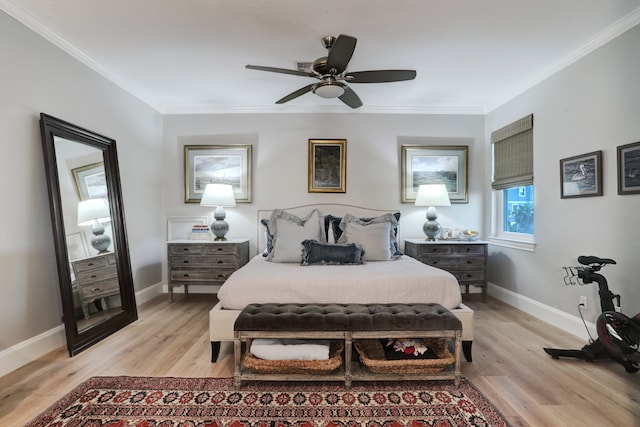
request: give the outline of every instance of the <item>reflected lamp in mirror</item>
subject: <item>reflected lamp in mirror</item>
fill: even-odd
[[[225,236],[229,230],[229,226],[225,219],[226,215],[224,207],[235,207],[236,205],[233,189],[232,185],[226,184],[207,184],[204,191],[200,204],[202,206],[215,206],[214,216],[215,220],[211,225],[211,231],[216,236],[215,241],[222,241],[226,240]]]
[[[416,197],[414,205],[417,206],[427,206],[426,216],[427,220],[423,226],[423,230],[429,241],[435,241],[439,236],[441,232],[441,226],[436,220],[438,216],[436,208],[438,206],[450,206],[450,201],[446,185],[442,184],[427,184],[425,185],[420,185]]]
[[[78,205],[78,226],[92,226],[92,232],[94,236],[91,241],[92,246],[97,250],[99,254],[106,253],[111,243],[110,237],[104,233],[105,229],[102,224],[110,221],[110,214],[108,200],[101,198],[80,201]]]

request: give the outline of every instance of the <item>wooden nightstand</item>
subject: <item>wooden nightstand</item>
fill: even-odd
[[[456,277],[460,285],[465,286],[467,295],[469,291],[469,286],[481,286],[483,301],[486,297],[488,280],[487,269],[488,243],[483,241],[429,241],[418,239],[406,239],[405,244],[405,254],[414,258],[428,265],[448,271]]]
[[[222,285],[232,273],[247,263],[249,259],[249,239],[231,239],[226,241],[176,240],[167,242],[168,250],[169,280],[168,286],[170,302],[173,302],[173,288],[177,286],[184,286],[186,294],[190,285]]]
[[[115,253],[109,253],[79,260],[72,261],[72,267],[76,280],[76,285],[80,295],[83,314],[85,319],[89,319],[89,306],[91,303],[105,298],[108,309],[110,305],[108,297],[118,295],[120,291]]]

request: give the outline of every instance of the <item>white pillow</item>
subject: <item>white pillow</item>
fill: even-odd
[[[303,247],[302,242],[305,240],[312,240],[325,241],[322,229],[322,214],[316,209],[309,213],[305,218],[300,218],[283,210],[275,209],[272,214],[269,223],[269,231],[274,235],[273,244],[273,249],[267,257],[267,261],[286,263],[301,263]]]
[[[392,225],[391,221],[380,222],[376,221],[364,222],[350,214],[346,214],[341,222],[340,227],[344,230],[339,240],[340,243],[355,243],[361,245],[364,251],[363,260],[368,261],[387,261],[391,260],[394,252],[391,239],[392,229]]]

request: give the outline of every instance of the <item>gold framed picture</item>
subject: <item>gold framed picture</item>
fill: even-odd
[[[309,139],[308,174],[308,192],[313,193],[346,193],[346,139]]]

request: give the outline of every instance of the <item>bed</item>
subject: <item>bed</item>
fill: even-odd
[[[281,209],[258,211],[256,239],[258,252],[245,266],[233,273],[218,291],[218,302],[209,313],[212,362],[217,361],[221,343],[234,341],[233,325],[241,310],[247,305],[253,303],[439,303],[456,315],[462,322],[463,351],[467,361],[471,361],[471,347],[473,339],[473,311],[463,304],[459,285],[455,277],[446,271],[431,267],[401,253],[398,241],[399,213],[389,210],[372,209],[342,204],[323,204]]]

